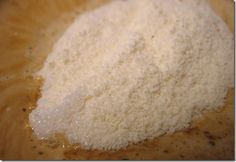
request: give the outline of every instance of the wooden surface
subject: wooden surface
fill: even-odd
[[[98,159],[102,160],[107,159],[177,159],[234,159],[234,89],[229,90],[226,100],[225,106],[217,112],[209,112],[204,117],[193,123],[192,128],[183,131],[177,132],[169,136],[164,136],[134,145],[130,145],[128,148],[113,152],[95,151],[91,151],[80,149],[79,146],[69,146],[62,136],[58,136],[58,141],[48,141],[38,140],[32,133],[31,129],[28,124],[28,115],[34,107],[39,96],[41,81],[31,77],[31,74],[40,69],[46,56],[50,52],[52,45],[72,21],[75,16],[80,14],[84,11],[92,9],[104,3],[104,0],[83,1],[83,0],[19,0],[2,0],[0,3],[0,101],[0,159],[17,160],[22,160],[45,159],[49,160],[56,159]],[[233,7],[233,1],[229,0],[209,0],[217,14],[220,15],[233,32],[233,23],[234,14]]]

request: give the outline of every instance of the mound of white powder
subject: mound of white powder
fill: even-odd
[[[126,146],[130,143],[136,143],[145,139],[155,137],[188,127],[193,119],[201,115],[204,111],[213,109],[222,106],[228,89],[233,84],[233,36],[222,21],[205,2],[197,0],[129,0],[123,1],[119,0],[92,11],[79,16],[54,46],[53,50],[46,60],[44,66],[37,74],[45,79],[41,92],[42,96],[37,103],[37,107],[29,116],[31,126],[39,138],[49,138],[58,133],[63,133],[71,144],[79,143],[84,149],[119,149]]]

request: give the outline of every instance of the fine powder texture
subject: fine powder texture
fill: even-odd
[[[206,111],[222,107],[228,88],[233,86],[233,36],[224,23],[213,11],[204,0],[122,0],[112,2],[93,11],[88,12],[78,17],[54,46],[53,50],[46,60],[44,66],[37,74],[45,79],[41,92],[43,96],[38,100],[36,109],[29,115],[30,123],[36,135],[40,138],[50,138],[59,133],[63,133],[71,144],[77,144],[86,149],[119,149],[125,147],[130,143],[136,143],[148,138],[152,138],[189,127],[192,120],[200,116]]]

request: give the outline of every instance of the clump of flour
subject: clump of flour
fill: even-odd
[[[201,115],[204,111],[213,109],[222,106],[228,88],[233,84],[233,37],[223,22],[210,8],[205,1],[193,0],[128,0],[124,1],[114,1],[109,4],[87,13],[77,18],[55,45],[53,50],[46,60],[43,68],[37,73],[45,79],[42,89],[42,96],[37,103],[37,107],[29,116],[31,126],[38,137],[47,139],[57,133],[64,133],[71,144],[79,143],[83,147],[89,149],[119,149],[126,146],[130,143],[135,143],[145,139],[159,136],[165,133],[170,133],[188,127],[193,119]]]

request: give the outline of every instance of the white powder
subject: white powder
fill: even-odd
[[[232,86],[233,80],[233,36],[222,21],[210,8],[205,2],[197,0],[122,0],[116,1],[78,17],[59,40],[45,62],[44,66],[38,74],[43,77],[45,81],[42,90],[42,96],[37,103],[37,107],[30,115],[30,123],[34,131],[39,138],[48,138],[57,133],[63,133],[72,144],[78,143],[83,147],[89,149],[119,149],[126,146],[130,143],[135,143],[145,139],[159,136],[165,133],[170,133],[190,126],[191,121],[207,110],[222,106],[228,87]]]

